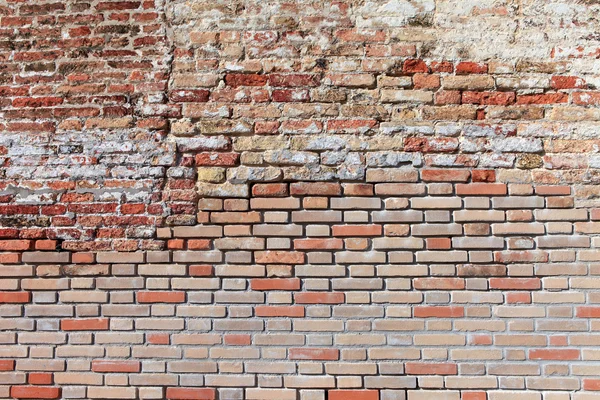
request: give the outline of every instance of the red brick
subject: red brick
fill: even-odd
[[[181,303],[185,302],[185,292],[179,291],[147,291],[143,292],[137,292],[136,296],[139,303]]]
[[[195,388],[173,387],[168,387],[166,391],[166,399],[171,400],[215,400],[216,393],[216,389],[210,388]]]
[[[331,361],[335,360],[339,360],[339,350],[335,349],[319,348],[289,348],[289,360],[318,360],[322,361],[327,360]]]
[[[195,155],[195,164],[198,166],[221,166],[225,167],[234,166],[238,164],[239,160],[239,154],[235,153],[200,153]]]
[[[208,239],[190,239],[188,240],[187,241],[187,248],[190,250],[206,250],[211,249],[211,247],[212,241]]]
[[[332,228],[332,236],[346,237],[367,236],[382,236],[382,225],[334,225]]]
[[[141,371],[141,364],[139,361],[129,360],[92,360],[92,372],[109,373],[137,373]]]
[[[403,72],[408,74],[421,73],[426,73],[428,72],[428,68],[426,63],[422,60],[418,59],[409,59],[403,62]]]
[[[60,398],[61,393],[61,389],[57,387],[30,386],[12,386],[10,391],[11,397],[18,399],[56,399]]]
[[[344,303],[345,299],[344,293],[334,292],[304,292],[300,293],[295,293],[294,298],[295,302],[299,304],[340,304]]]
[[[279,290],[284,290],[289,291],[300,290],[300,279],[296,278],[283,279],[277,278],[268,278],[264,279],[260,278],[261,279],[252,279],[250,282],[252,290],[262,291]]]
[[[517,99],[517,104],[546,104],[563,103],[567,103],[569,98],[568,94],[564,93],[547,93],[543,94],[519,95]]]
[[[516,94],[513,92],[478,92],[466,91],[462,93],[462,103],[465,104],[495,105],[501,105],[506,106],[515,103],[516,98]]]
[[[486,74],[488,71],[488,65],[484,63],[468,62],[461,62],[456,65],[455,71],[457,75],[470,74]]]
[[[120,209],[122,214],[142,214],[145,212],[146,206],[145,204],[138,203],[136,204],[123,204]]]
[[[507,194],[507,185],[503,183],[473,183],[469,184],[456,184],[456,194],[463,196],[501,196]]]
[[[266,85],[268,78],[267,76],[254,74],[227,74],[225,77],[225,81],[227,85],[232,87],[247,86],[262,86]]]
[[[53,382],[53,374],[51,373],[35,372],[31,372],[28,374],[28,378],[27,380],[29,384],[34,385],[51,385]]]
[[[11,303],[15,304],[24,303],[29,303],[31,299],[31,292],[24,292],[26,291],[16,292],[4,291],[0,293],[0,304],[5,303]]]
[[[211,265],[190,265],[189,270],[189,275],[192,276],[212,276],[213,274],[213,266]]]
[[[21,256],[19,253],[0,253],[0,263],[5,264],[16,264],[20,262]]]
[[[590,307],[577,307],[576,310],[576,316],[580,318],[600,318],[600,307],[588,306]]]
[[[272,91],[272,100],[275,102],[305,102],[309,100],[309,91],[302,89],[279,89]]]
[[[61,320],[61,330],[68,331],[84,331],[109,330],[109,318],[91,318],[89,319],[65,319]]]
[[[275,87],[305,87],[307,86],[312,87],[317,86],[321,83],[318,75],[306,74],[291,74],[287,75],[279,74],[271,74],[269,77],[269,82],[270,86]]]
[[[485,392],[471,391],[465,391],[461,392],[461,400],[485,400],[487,399],[487,395]]]
[[[449,238],[426,238],[426,248],[429,249],[437,249],[435,250],[450,249],[451,247],[451,239]]]
[[[173,90],[168,93],[168,96],[171,102],[180,103],[184,103],[205,102],[209,101],[210,91],[208,90],[193,90],[188,89],[184,90]]]
[[[587,86],[583,78],[572,76],[553,76],[551,79],[551,87],[554,89],[567,89],[586,88]]]
[[[57,242],[56,240],[38,240],[36,241],[35,242],[35,249],[38,250],[43,250],[52,251],[56,250]]]
[[[15,360],[0,360],[0,371],[14,371],[15,369]]]
[[[185,248],[186,241],[183,239],[171,239],[167,241],[167,248],[171,250],[181,250]]]
[[[600,105],[600,92],[595,92],[588,91],[584,92],[576,92],[572,93],[573,103],[579,105],[591,105],[596,106]]]
[[[585,378],[587,379],[583,379],[583,389],[589,391],[600,391],[600,379],[595,379]]]
[[[442,61],[440,62],[435,61],[430,63],[430,65],[432,72],[443,72],[450,73],[454,72],[454,65],[450,62],[446,61]]]
[[[376,390],[328,390],[328,400],[379,400],[379,392]]]
[[[95,254],[93,253],[84,253],[81,252],[77,253],[72,253],[72,262],[78,264],[83,264],[94,263],[95,261]]]

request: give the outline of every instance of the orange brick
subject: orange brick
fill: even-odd
[[[60,388],[56,387],[29,386],[12,386],[10,393],[13,398],[20,399],[56,399],[60,398],[61,392]]]
[[[53,377],[52,373],[32,372],[28,374],[28,383],[32,385],[51,385],[53,382]]]
[[[211,249],[211,240],[205,239],[191,239],[187,240],[187,246],[189,250],[204,250]]]
[[[179,291],[147,291],[143,292],[139,292],[136,294],[138,303],[181,303],[185,302],[185,292]]]
[[[173,387],[168,387],[166,391],[166,399],[171,400],[215,400],[216,393],[216,389],[208,388],[195,388]]]
[[[61,320],[61,330],[68,331],[86,331],[105,330],[109,329],[109,318],[92,318],[90,319],[65,319]]]
[[[285,279],[271,278],[264,279],[252,279],[250,283],[252,290],[263,291],[278,290],[282,290],[291,291],[300,289],[300,279],[296,278]]]
[[[501,196],[507,194],[507,185],[503,183],[473,183],[469,184],[456,184],[456,194],[460,196]]]
[[[79,253],[73,253],[72,256],[72,262],[78,264],[87,264],[94,263],[95,261],[95,254],[93,253],[85,253],[81,252]]]
[[[56,250],[57,242],[56,240],[38,240],[36,241],[35,242],[35,249],[38,250],[43,250],[52,251]]]
[[[426,241],[426,245],[427,249],[450,249],[451,247],[451,243],[452,243],[450,238],[427,238]]]
[[[379,400],[379,392],[376,390],[328,390],[328,400]]]
[[[367,236],[378,236],[382,235],[382,225],[336,225],[332,227],[332,235],[342,237]]]

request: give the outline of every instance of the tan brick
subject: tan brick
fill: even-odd
[[[417,391],[407,391],[407,400],[428,400],[432,399],[441,400],[460,400],[460,392],[447,390],[442,391],[430,390],[425,390],[421,389]]]

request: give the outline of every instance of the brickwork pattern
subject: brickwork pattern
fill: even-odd
[[[68,0],[0,1],[0,399],[421,400],[600,400],[600,202],[600,69],[599,2],[590,0],[483,0],[475,2],[452,0]]]

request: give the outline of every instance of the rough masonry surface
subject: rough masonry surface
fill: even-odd
[[[0,0],[0,399],[403,400],[600,400],[600,4],[599,0]]]

